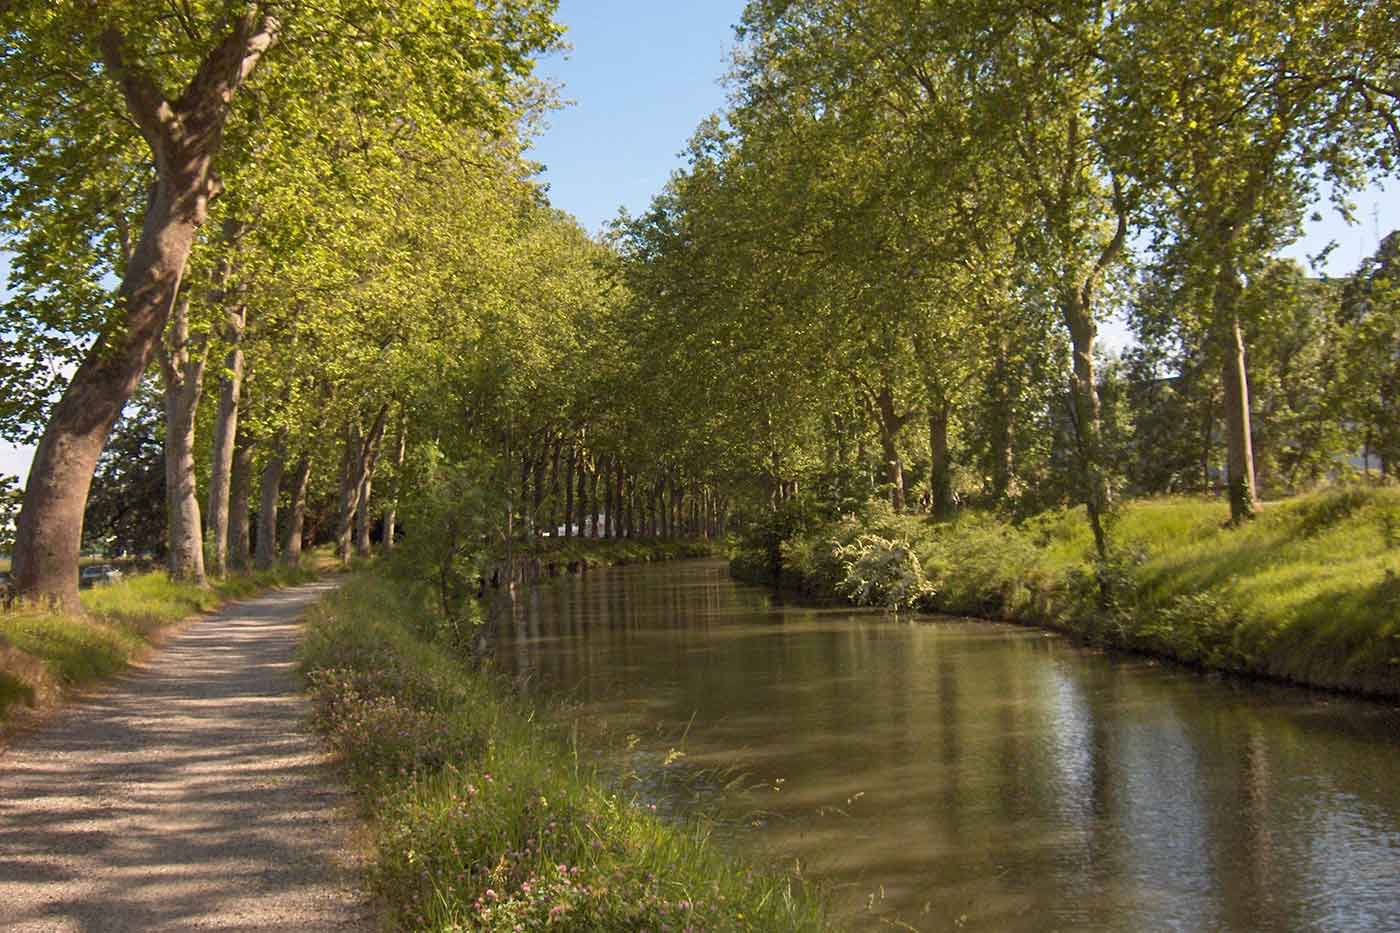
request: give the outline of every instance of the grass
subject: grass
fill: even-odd
[[[1125,503],[1112,524],[1113,554],[1107,564],[1097,565],[1082,509],[1047,513],[1017,525],[986,515],[969,514],[952,523],[936,524],[875,509],[863,521],[827,526],[788,543],[784,552],[783,582],[815,595],[838,596],[852,591],[848,575],[854,564],[834,557],[836,549],[872,532],[908,544],[926,585],[917,601],[920,609],[1003,619],[1064,629],[1100,643],[1168,657],[1199,666],[1266,676],[1305,684],[1393,697],[1400,691],[1400,489],[1351,486],[1266,505],[1255,520],[1239,528],[1227,526],[1228,506],[1212,499],[1166,498]],[[763,574],[754,556],[742,556],[734,564],[736,575],[753,580]]]
[[[557,929],[576,931],[675,930],[819,930],[829,928],[820,902],[795,877],[740,863],[712,841],[706,821],[665,822],[634,800],[619,795],[597,778],[564,736],[496,679],[459,661],[421,592],[375,574],[360,574],[312,611],[301,661],[314,699],[315,720],[339,752],[372,824],[374,855],[372,879],[396,926],[403,929],[507,931]]]
[[[39,705],[54,702],[65,689],[83,686],[117,674],[149,648],[162,629],[191,615],[214,610],[227,600],[248,597],[268,588],[302,582],[315,576],[309,569],[282,569],[229,577],[203,589],[189,584],[172,582],[162,572],[131,576],[117,583],[84,591],[81,595],[84,616],[25,610],[0,614],[0,725],[13,704]]]

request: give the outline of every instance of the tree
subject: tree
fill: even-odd
[[[1387,4],[1337,0],[1291,6],[1284,21],[1276,4],[1262,1],[1220,3],[1213,0],[1133,0],[1114,20],[1106,42],[1111,63],[1106,120],[1117,169],[1157,192],[1158,249],[1183,254],[1192,297],[1183,307],[1201,315],[1222,367],[1229,496],[1234,521],[1251,517],[1257,500],[1244,324],[1240,306],[1247,273],[1275,248],[1295,235],[1300,214],[1324,174],[1342,192],[1362,185],[1366,166],[1388,162],[1386,129],[1393,124],[1395,101],[1370,92],[1386,79],[1381,71],[1393,54],[1371,45],[1389,14]]]
[[[52,413],[37,450],[15,546],[16,585],[20,593],[77,607],[76,566],[84,504],[97,458],[116,418],[146,369],[175,301],[195,238],[221,185],[216,168],[228,133],[244,156],[256,135],[259,102],[248,103],[238,92],[257,72],[271,72],[262,89],[268,101],[285,106],[321,93],[362,98],[367,111],[379,108],[380,126],[424,132],[446,125],[470,125],[490,132],[511,124],[511,84],[529,73],[534,52],[550,47],[559,36],[547,3],[462,4],[448,0],[419,4],[405,15],[354,0],[323,4],[210,2],[183,4],[173,12],[137,3],[90,4],[75,2],[7,7],[0,25],[9,41],[0,65],[0,89],[17,110],[34,115],[71,111],[79,139],[90,140],[111,110],[123,111],[149,151],[151,187],[139,230],[122,272],[116,305]],[[53,146],[54,124],[41,121],[12,146],[30,156],[14,162],[19,179],[40,158],[33,153]],[[284,54],[275,67],[260,70],[259,64],[273,49]],[[64,167],[69,177],[96,167],[72,163]]]

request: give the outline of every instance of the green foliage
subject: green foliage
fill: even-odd
[[[14,542],[15,522],[18,517],[23,494],[16,477],[0,475],[0,553],[8,554]]]
[[[426,582],[434,592],[440,617],[452,634],[453,643],[465,648],[481,619],[473,600],[501,532],[504,498],[494,492],[491,465],[483,463],[456,464],[446,460],[437,446],[428,444],[417,446],[407,466],[407,493],[400,501],[408,536],[392,553],[390,572],[402,579]]]
[[[126,554],[162,557],[166,549],[166,481],[163,442],[163,417],[158,400],[143,392],[137,403],[129,406],[111,434],[93,478],[83,522],[84,542],[87,549],[113,555]]]
[[[828,928],[819,903],[794,878],[737,864],[712,839],[704,821],[662,822],[636,801],[619,798],[589,772],[556,734],[487,674],[471,670],[433,634],[438,628],[420,617],[435,610],[413,590],[385,579],[361,574],[314,610],[301,659],[313,692],[317,723],[340,750],[372,821],[374,857],[370,875],[394,922],[402,928],[426,930],[619,929],[710,929],[815,930]]]

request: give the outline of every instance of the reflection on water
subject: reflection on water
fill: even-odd
[[[832,883],[838,906],[853,928],[876,927],[895,919],[918,930],[1329,930],[1400,929],[1400,714],[1393,708],[1235,682],[1089,653],[1045,633],[991,624],[950,621],[899,623],[875,614],[784,605],[764,590],[732,584],[718,562],[611,570],[536,588],[520,598],[514,634],[500,646],[503,667],[532,674],[532,688],[568,692],[587,715],[639,733],[684,735],[687,768],[740,768],[759,789],[726,803],[736,814],[762,812],[739,834]]]

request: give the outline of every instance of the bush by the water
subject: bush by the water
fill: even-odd
[[[828,927],[820,905],[795,878],[739,864],[713,844],[705,821],[666,822],[597,781],[566,742],[488,674],[475,670],[435,635],[433,599],[424,588],[365,573],[313,610],[301,661],[312,689],[316,722],[340,753],[374,825],[373,882],[399,928],[416,930],[731,931],[819,930]]]
[[[1169,657],[1210,668],[1253,673],[1309,684],[1393,696],[1400,690],[1400,489],[1345,487],[1268,505],[1242,528],[1228,525],[1228,505],[1208,499],[1166,498],[1125,503],[1115,514],[1108,560],[1098,559],[1082,509],[1054,511],[1017,523],[984,513],[968,513],[946,524],[896,514],[879,502],[861,514],[800,531],[781,543],[778,582],[814,596],[843,598],[895,608],[910,604],[926,611],[994,618],[1060,628],[1101,643]],[[878,538],[917,558],[920,576],[908,565],[896,584],[886,547],[886,558],[852,560]],[[731,566],[736,578],[773,582],[765,555],[750,551],[737,555]]]

